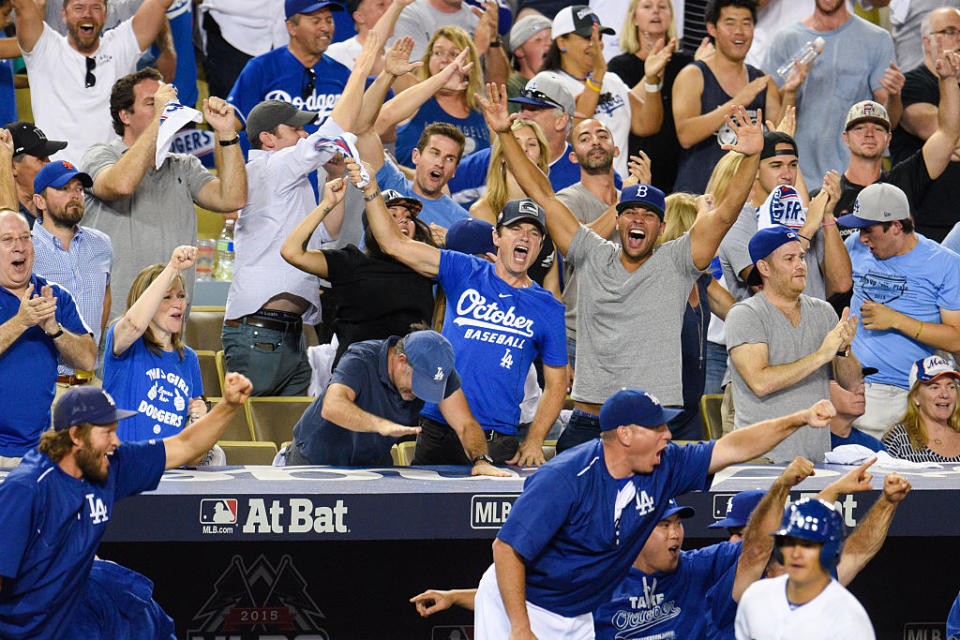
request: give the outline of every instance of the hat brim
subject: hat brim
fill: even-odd
[[[874,367],[862,367],[861,372],[863,376],[868,376],[873,375],[879,372],[879,369]]]
[[[692,507],[684,505],[678,505],[675,507],[671,507],[666,510],[661,518],[662,521],[676,514],[679,514],[681,519],[686,519],[695,516],[695,509]]]
[[[638,207],[646,209],[655,213],[663,220],[664,218],[664,211],[659,207],[647,201],[637,200],[630,200],[628,201],[621,202],[616,205],[617,214],[619,214],[628,209]]]
[[[747,523],[736,519],[726,517],[714,523],[707,526],[707,528],[730,528],[741,527],[746,526]]]
[[[929,383],[934,381],[942,377],[947,376],[952,377],[957,380],[960,380],[960,372],[949,370],[937,374],[927,379],[922,380],[918,378],[918,381],[924,383]]]
[[[578,35],[585,38],[591,38],[593,29],[591,27],[584,27],[580,29],[568,32],[566,34],[554,35],[553,40],[563,35],[567,35],[571,33]],[[613,36],[617,33],[613,28],[601,25],[600,24],[599,31],[600,35],[609,35]]]
[[[885,127],[889,134],[891,127],[891,123],[883,119],[871,116],[866,116],[852,120],[845,125],[844,132],[848,131],[852,127],[863,122],[873,122]]]
[[[845,227],[858,229],[863,228],[877,224],[878,224],[882,221],[870,220],[859,217],[853,214],[847,214],[837,218],[837,223]]]
[[[524,104],[544,108],[554,108],[563,109],[559,105],[541,101],[525,96],[517,96],[519,97],[509,98],[507,102],[513,103]]]
[[[442,380],[437,380],[431,375],[425,374],[413,369],[412,373],[411,388],[416,397],[426,402],[438,404],[443,400],[447,381],[446,375]]]
[[[398,198],[392,198],[385,201],[386,207],[395,206],[401,206],[407,209],[415,218],[423,208],[422,202],[416,199],[408,197],[400,197]]]
[[[501,226],[510,227],[520,222],[526,221],[537,225],[537,226],[545,236],[547,231],[542,221],[538,218],[532,215],[526,214],[520,214],[503,223]]]
[[[71,172],[61,176],[56,179],[51,181],[47,186],[51,186],[57,188],[62,187],[75,178],[79,179],[84,188],[92,188],[93,184],[93,180],[88,174],[81,172]]]
[[[25,149],[21,152],[22,154],[29,155],[40,158],[44,157],[48,157],[65,148],[69,144],[65,141],[47,140],[45,142],[30,149],[29,150]]]
[[[305,7],[298,9],[295,13],[286,14],[286,20],[289,20],[293,15],[302,14],[308,14],[323,8],[330,8],[331,10],[346,11],[346,7],[335,1],[322,1],[320,2],[316,2]]]

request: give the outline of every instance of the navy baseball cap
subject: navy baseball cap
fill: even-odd
[[[312,0],[285,0],[285,19],[288,20],[295,14],[308,14],[323,8],[328,8],[332,11],[337,10],[344,11],[345,7],[341,3],[327,0],[322,1]]]
[[[663,406],[656,397],[642,390],[623,388],[605,401],[599,413],[599,419],[601,431],[605,431],[626,425],[636,425],[648,427],[656,427],[665,424],[683,411],[679,409],[668,409]]]
[[[87,174],[77,170],[74,165],[69,162],[60,160],[51,162],[44,166],[36,175],[33,186],[35,194],[41,194],[45,188],[50,186],[57,187],[61,187],[65,185],[74,178],[78,178],[85,189],[94,186],[91,177]]]
[[[639,206],[654,212],[663,220],[666,205],[664,193],[659,189],[651,185],[641,184],[633,185],[622,190],[617,209],[618,215],[627,209]]]
[[[766,493],[766,490],[759,489],[742,491],[734,496],[728,501],[726,513],[724,518],[712,524],[708,525],[708,528],[730,528],[746,526],[750,516],[760,501]]]
[[[511,200],[506,203],[497,218],[497,227],[508,226],[520,221],[527,220],[537,225],[543,234],[547,234],[545,212],[536,202],[528,198]]]
[[[82,423],[90,423],[96,425],[104,425],[137,415],[136,411],[118,409],[109,393],[96,386],[79,386],[67,390],[58,400],[53,413],[54,430],[60,431]]]
[[[418,199],[414,197],[404,195],[396,190],[390,189],[386,189],[382,191],[382,196],[387,207],[396,206],[402,206],[406,208],[412,216],[417,216],[423,207],[423,203]]]
[[[679,505],[672,497],[668,502],[667,508],[661,518],[661,521],[667,519],[675,514],[679,513],[681,519],[686,519],[695,515],[695,509],[692,507]]]
[[[472,255],[491,253],[495,254],[497,250],[492,238],[494,226],[487,221],[471,217],[457,219],[447,231],[445,248],[456,252]]]
[[[404,339],[403,351],[413,370],[411,387],[414,394],[424,402],[438,403],[443,400],[448,378],[454,370],[455,359],[452,346],[448,340],[440,334],[431,330],[423,330],[410,333]]]
[[[762,283],[757,266],[758,261],[765,258],[785,243],[793,241],[799,241],[796,232],[784,225],[773,225],[757,232],[750,240],[748,244],[749,256],[754,266],[747,279],[747,286],[758,286]]]

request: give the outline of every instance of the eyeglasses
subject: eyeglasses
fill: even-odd
[[[541,91],[534,89],[530,90],[524,89],[522,92],[522,96],[535,100],[542,103],[545,103],[553,107],[563,110],[563,107],[555,100]]]
[[[941,30],[931,32],[933,35],[937,35],[946,36],[951,38],[955,38],[960,36],[960,29],[953,27],[948,27]]]
[[[313,94],[316,82],[316,74],[314,68],[305,68],[305,75],[309,78],[303,87],[301,93],[301,97],[304,101]]]
[[[7,250],[11,249],[16,245],[18,241],[23,242],[26,246],[32,242],[32,236],[29,234],[25,234],[20,236],[7,236],[0,239],[0,246]]]
[[[90,88],[95,86],[96,82],[96,78],[93,72],[96,67],[96,59],[88,56],[86,59],[86,65],[85,88]]]

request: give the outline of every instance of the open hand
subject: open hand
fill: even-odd
[[[740,103],[737,107],[738,112],[736,120],[729,115],[726,118],[728,125],[737,136],[737,143],[732,145],[728,144],[723,145],[722,149],[726,151],[736,151],[748,156],[759,153],[763,150],[762,110],[757,109],[757,118],[755,122],[751,120],[744,107]]]
[[[399,77],[416,69],[423,65],[422,61],[409,62],[409,57],[412,52],[414,45],[413,39],[408,36],[397,39],[384,56],[384,70],[395,77]]]
[[[472,466],[471,475],[475,476],[479,475],[497,477],[512,477],[511,473],[505,470],[499,468],[484,461],[479,461]]]
[[[540,466],[546,462],[542,447],[542,443],[533,442],[528,439],[524,439],[520,444],[514,456],[505,463],[509,465],[526,466]]]
[[[507,93],[505,85],[498,86],[494,83],[487,83],[487,98],[479,94],[474,94],[480,106],[489,129],[497,133],[508,133],[514,118],[508,113],[507,98]]]

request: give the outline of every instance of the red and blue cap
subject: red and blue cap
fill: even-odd
[[[104,425],[137,415],[136,411],[125,410],[117,408],[111,395],[99,387],[91,386],[72,387],[60,397],[54,409],[53,416],[54,430],[59,431],[84,423],[90,423],[96,425]]]
[[[93,181],[88,174],[78,171],[72,163],[60,160],[62,161],[53,161],[47,164],[42,168],[38,172],[34,180],[34,194],[41,194],[46,188],[51,186],[57,188],[62,187],[74,178],[78,178],[85,189],[93,187]]]
[[[606,431],[627,425],[635,425],[649,427],[656,427],[665,424],[682,412],[682,410],[665,408],[656,397],[644,391],[637,389],[623,388],[605,401],[599,413],[599,420],[601,431]]]
[[[621,191],[620,199],[617,205],[617,210],[618,214],[629,208],[641,207],[649,210],[655,213],[663,220],[666,205],[664,193],[659,189],[651,185],[643,184],[638,184],[627,187]]]
[[[960,372],[945,359],[937,355],[932,355],[925,358],[917,360],[912,366],[909,376],[909,387],[911,390],[918,381],[925,383],[930,382],[942,376],[949,376],[960,381]]]
[[[407,360],[413,369],[411,387],[414,394],[424,402],[439,403],[444,399],[447,381],[454,368],[455,357],[452,346],[448,340],[440,334],[431,330],[423,330],[410,333],[404,339],[403,350]]]

